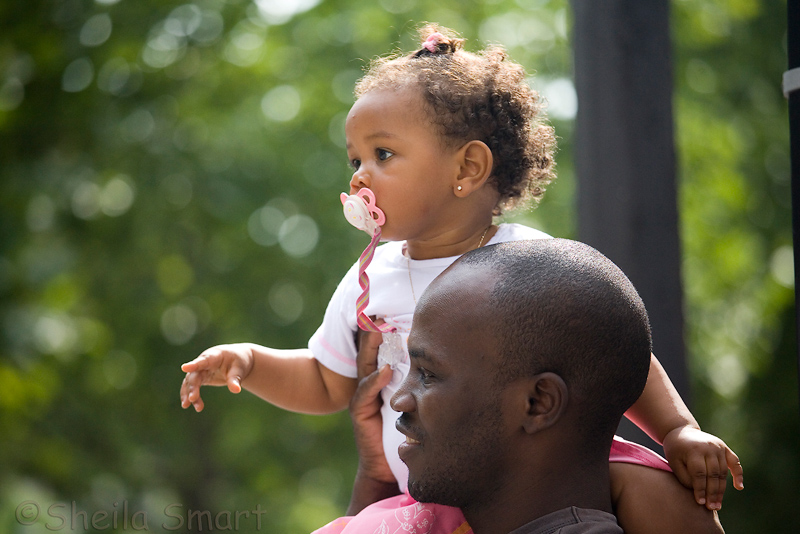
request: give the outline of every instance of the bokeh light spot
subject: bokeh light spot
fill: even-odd
[[[770,271],[774,279],[781,285],[787,288],[793,288],[795,284],[794,261],[794,249],[790,246],[786,245],[778,248],[773,253],[770,260]]]
[[[182,293],[194,284],[194,270],[182,256],[174,254],[163,258],[158,262],[156,275],[156,279],[159,287],[164,294],[174,296]]]
[[[568,120],[574,119],[577,113],[578,105],[577,93],[572,81],[567,78],[558,78],[550,81],[538,80],[537,84],[541,86],[541,92],[547,103],[547,112],[549,116],[555,119]]]
[[[192,3],[175,8],[170,14],[164,24],[164,29],[168,32],[179,37],[187,37],[192,35],[201,25],[203,18],[203,14],[200,8]]]
[[[71,199],[71,205],[74,215],[79,218],[87,220],[95,218],[99,214],[100,210],[99,200],[101,191],[99,186],[93,182],[86,181],[82,181],[74,189]]]
[[[94,68],[90,58],[79,58],[70,63],[65,69],[62,78],[62,88],[65,92],[69,92],[73,93],[82,91],[90,85],[94,76]]]
[[[716,392],[722,396],[730,399],[735,397],[740,393],[747,382],[748,378],[747,371],[734,354],[727,354],[716,361],[714,365],[709,367],[709,376],[712,386]]]
[[[265,21],[271,24],[279,25],[287,22],[297,14],[310,10],[318,4],[321,0],[255,0],[259,13]]]
[[[33,330],[35,344],[39,351],[45,354],[50,354],[60,356],[71,356],[71,352],[77,345],[79,341],[79,336],[73,320],[68,316],[64,314],[48,314],[42,316],[37,320]]]
[[[298,258],[306,256],[312,252],[317,244],[319,236],[319,231],[316,223],[311,217],[302,214],[298,214],[287,218],[281,226],[278,237],[281,248],[290,256]]]
[[[334,145],[342,149],[346,148],[345,124],[347,116],[347,112],[340,112],[332,117],[329,123],[328,130],[329,138]]]
[[[301,99],[297,90],[292,85],[283,85],[274,88],[265,94],[261,102],[261,107],[265,117],[271,120],[279,122],[286,122],[291,120],[296,117],[300,110],[301,104]]]
[[[26,212],[26,221],[29,229],[34,232],[42,232],[48,230],[52,227],[55,215],[55,205],[48,195],[40,194],[33,197],[28,204]]]
[[[103,374],[108,382],[113,388],[121,390],[127,388],[134,382],[137,372],[137,362],[131,355],[123,351],[112,351],[106,357],[103,362]]]
[[[165,31],[157,32],[148,41],[142,52],[142,60],[151,67],[156,68],[164,68],[170,65],[179,59],[182,55],[185,44],[185,40]]]
[[[290,324],[295,322],[302,314],[304,307],[304,301],[301,293],[298,287],[295,283],[288,281],[275,283],[271,288],[268,295],[268,302],[271,308],[284,324]]]
[[[98,87],[102,90],[115,95],[120,95],[124,90],[131,76],[131,69],[128,63],[125,59],[119,57],[115,57],[108,60],[99,70],[97,80]]]
[[[198,325],[198,318],[194,311],[188,306],[184,304],[177,304],[166,309],[162,315],[160,324],[162,333],[164,337],[170,344],[177,345],[182,345],[189,341],[197,333]]]
[[[119,216],[127,212],[133,204],[135,197],[134,189],[128,177],[124,175],[118,175],[110,180],[101,190],[99,198],[99,203],[101,211],[106,215],[114,217]]]
[[[0,111],[11,111],[17,108],[23,101],[25,96],[24,85],[18,78],[11,78],[6,80],[0,88]]]
[[[183,208],[189,205],[193,196],[193,186],[192,182],[186,175],[180,174],[173,174],[164,178],[160,185],[160,190],[166,200],[171,204],[177,208]]]
[[[131,143],[142,142],[149,138],[155,128],[155,121],[152,114],[148,110],[140,108],[132,113],[122,121],[120,125],[122,137],[127,141]]]
[[[253,212],[248,220],[248,232],[252,240],[263,246],[272,246],[278,243],[278,236],[281,226],[286,218],[283,212],[275,206],[267,205]]]
[[[191,40],[201,45],[208,45],[218,40],[224,29],[224,21],[221,15],[215,11],[206,10],[202,12],[202,17],[199,25],[191,34]]]
[[[111,17],[105,13],[92,16],[88,19],[81,29],[79,39],[82,45],[89,47],[95,47],[100,45],[107,41],[111,35],[113,26]]]

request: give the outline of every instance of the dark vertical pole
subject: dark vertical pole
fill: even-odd
[[[576,136],[576,165],[578,181],[579,238],[604,253],[624,270],[638,289],[648,309],[652,326],[655,352],[682,396],[688,402],[689,387],[685,361],[682,300],[672,108],[672,80],[669,0],[573,0],[575,77],[578,105]],[[637,440],[646,438],[630,425],[621,427],[622,434]]]
[[[789,117],[791,156],[792,210],[793,237],[794,245],[796,331],[800,339],[800,295],[800,87],[786,94],[789,101]],[[800,77],[794,69],[800,69],[800,0],[789,0],[787,4],[788,38],[788,72],[794,72],[796,76]],[[798,363],[798,380],[800,384],[800,343],[798,343],[797,359]]]

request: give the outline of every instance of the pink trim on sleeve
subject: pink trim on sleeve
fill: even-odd
[[[357,365],[356,361],[345,356],[341,354],[331,345],[327,341],[324,337],[321,336],[317,339],[322,346],[328,353],[332,357],[342,363],[346,365],[355,369]]]

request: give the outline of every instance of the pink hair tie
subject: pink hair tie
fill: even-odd
[[[439,32],[435,32],[429,36],[423,44],[423,47],[427,49],[431,54],[436,53],[437,49],[437,45],[446,38]]]

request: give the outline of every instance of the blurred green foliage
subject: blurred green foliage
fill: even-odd
[[[349,179],[343,147],[343,119],[352,102],[352,86],[370,57],[415,46],[414,26],[427,19],[458,29],[473,49],[487,42],[500,42],[535,76],[531,82],[547,97],[559,138],[558,179],[539,208],[511,216],[558,236],[575,237],[571,143],[576,102],[571,84],[570,11],[566,0],[441,0],[430,6],[417,0],[381,0],[369,4],[350,0],[198,0],[193,3],[144,0],[40,0],[0,3],[0,433],[0,532],[38,533],[83,526],[97,510],[106,512],[96,531],[123,531],[141,527],[144,512],[150,530],[188,530],[189,511],[211,511],[217,529],[233,526],[239,511],[240,529],[290,534],[308,532],[342,513],[349,497],[355,457],[347,414],[321,417],[290,415],[247,394],[207,391],[207,409],[200,415],[179,409],[180,364],[218,342],[251,341],[282,348],[303,347],[320,320],[329,295],[366,242],[343,221],[337,196]],[[706,429],[726,439],[743,458],[748,490],[727,496],[722,518],[728,532],[798,531],[797,518],[773,517],[772,511],[790,509],[800,477],[791,248],[787,114],[778,83],[785,66],[785,2],[763,4],[753,0],[679,0],[673,3],[677,138],[681,164],[681,207],[690,363],[694,381],[694,411]],[[24,526],[35,511],[26,501],[38,503],[40,520]]]

